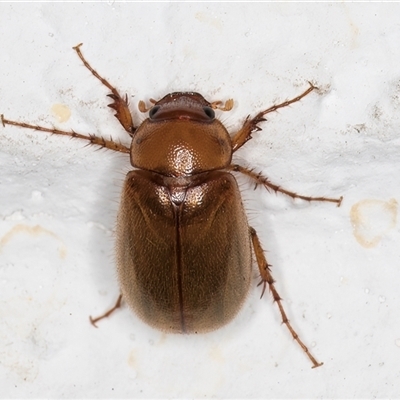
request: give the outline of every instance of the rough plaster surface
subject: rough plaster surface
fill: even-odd
[[[273,104],[294,97],[304,90],[311,79],[321,90],[267,118],[262,130],[236,155],[238,161],[268,175],[272,181],[288,189],[311,195],[344,196],[343,206],[296,201],[253,187],[245,178],[238,178],[251,225],[258,231],[291,322],[315,356],[326,364],[315,370],[280,321],[278,309],[267,295],[260,301],[256,269],[251,294],[239,317],[225,328],[206,335],[167,335],[150,329],[125,307],[93,329],[87,316],[99,314],[112,305],[119,293],[113,257],[113,230],[121,185],[129,166],[129,157],[85,146],[83,142],[6,126],[0,133],[0,397],[120,398],[125,397],[154,398],[323,398],[398,397],[400,393],[400,261],[398,212],[400,155],[400,43],[399,4],[299,3],[101,3],[16,3],[0,5],[0,112],[10,119],[107,136],[130,142],[107,106],[106,89],[88,73],[71,48],[83,41],[82,51],[98,71],[129,97],[134,114],[139,99],[158,98],[175,90],[195,90],[212,100],[235,99],[235,109],[219,117],[233,133],[245,117]]]

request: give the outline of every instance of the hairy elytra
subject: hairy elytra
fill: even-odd
[[[250,288],[253,253],[261,276],[262,296],[267,285],[280,310],[282,321],[312,362],[313,368],[321,365],[310,352],[289,323],[256,231],[249,226],[236,180],[232,172],[242,173],[256,184],[291,197],[311,201],[324,201],[341,204],[342,198],[313,197],[296,194],[270,182],[268,178],[248,168],[232,163],[232,155],[251,139],[251,133],[261,130],[258,125],[265,120],[265,115],[298,101],[317,88],[312,84],[299,96],[261,111],[253,118],[247,117],[240,130],[231,134],[215,116],[215,110],[228,111],[233,107],[233,100],[209,102],[201,94],[192,92],[177,92],[169,94],[157,101],[152,99],[148,108],[143,101],[139,103],[139,110],[149,116],[137,127],[128,106],[127,96],[122,97],[115,88],[95,71],[83,56],[79,45],[73,48],[89,71],[111,91],[110,98],[114,101],[108,106],[115,110],[115,116],[131,138],[131,147],[101,137],[39,126],[10,120],[1,115],[3,126],[10,125],[78,138],[105,148],[130,155],[130,161],[134,169],[127,174],[123,187],[117,220],[116,239],[117,268],[121,294],[115,307],[100,317],[91,320],[93,325],[119,307],[122,298],[144,322],[160,330],[176,333],[197,333],[215,330],[231,321],[242,307]]]

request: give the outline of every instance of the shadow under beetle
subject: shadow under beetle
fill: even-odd
[[[117,268],[121,293],[115,306],[102,316],[91,320],[93,325],[119,307],[123,298],[143,321],[160,330],[177,333],[191,333],[215,330],[231,321],[242,307],[250,288],[253,249],[261,277],[262,297],[267,284],[281,313],[282,321],[312,362],[314,368],[320,365],[293,329],[286,315],[256,231],[248,224],[237,183],[231,171],[241,172],[256,184],[291,197],[312,201],[324,201],[341,204],[342,198],[311,197],[296,194],[270,182],[267,177],[232,162],[232,155],[250,139],[253,132],[261,130],[258,125],[265,120],[264,115],[301,100],[316,88],[311,83],[308,89],[298,96],[260,112],[253,118],[247,117],[239,131],[231,135],[220,121],[215,118],[215,109],[229,111],[233,106],[233,100],[229,100],[223,105],[219,101],[211,103],[197,92],[177,92],[169,94],[158,101],[152,100],[149,108],[141,101],[138,108],[142,112],[149,112],[148,117],[139,126],[135,126],[128,105],[127,96],[122,97],[116,89],[93,69],[81,53],[80,45],[73,48],[89,71],[111,91],[110,97],[114,102],[108,106],[116,111],[115,116],[132,139],[130,148],[111,139],[42,127],[9,120],[1,116],[3,125],[11,125],[78,138],[108,149],[129,154],[133,170],[127,174],[123,187],[117,221],[116,238]]]

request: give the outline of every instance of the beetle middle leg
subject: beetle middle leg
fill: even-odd
[[[262,129],[257,125],[261,122],[265,121],[264,116],[269,113],[273,112],[279,109],[299,101],[315,89],[317,89],[310,81],[309,83],[310,87],[300,95],[292,99],[276,105],[274,105],[265,110],[258,113],[254,118],[250,119],[248,115],[242,127],[232,138],[232,144],[233,152],[237,151],[241,147],[249,140],[251,139],[251,134],[254,132],[259,131]]]
[[[115,151],[125,153],[130,153],[130,149],[126,146],[119,142],[117,142],[111,139],[107,139],[92,134],[86,135],[78,133],[74,131],[65,131],[54,128],[47,128],[42,126],[34,125],[22,122],[15,121],[4,118],[4,114],[1,114],[0,118],[3,126],[8,125],[14,126],[45,132],[52,134],[56,134],[81,139],[90,142],[87,144],[92,144]]]
[[[313,364],[313,369],[322,365],[324,363],[319,363],[310,352],[291,325],[288,319],[285,311],[282,304],[282,299],[278,293],[276,289],[274,284],[275,282],[273,278],[270,270],[270,266],[267,261],[265,255],[258,237],[256,231],[250,226],[250,234],[257,263],[261,276],[261,281],[259,285],[263,285],[261,297],[263,297],[267,283],[272,294],[274,300],[277,304],[281,314],[282,319],[282,323],[284,323],[292,335],[293,338],[300,346],[307,355]]]
[[[274,191],[282,193],[294,199],[298,198],[303,200],[310,201],[332,202],[337,204],[338,208],[340,206],[344,196],[337,198],[319,197],[315,197],[300,195],[294,192],[286,190],[280,186],[270,182],[268,178],[259,173],[257,173],[250,169],[244,167],[237,164],[231,164],[228,168],[232,171],[239,172],[251,178],[255,182],[256,188],[258,185],[262,185],[268,190],[270,189]]]

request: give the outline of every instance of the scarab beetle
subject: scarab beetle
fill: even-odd
[[[120,306],[122,297],[144,322],[160,330],[178,333],[194,333],[214,330],[230,322],[242,307],[250,288],[253,252],[259,269],[263,295],[267,284],[280,311],[283,322],[315,366],[320,366],[289,323],[256,232],[248,223],[236,180],[231,171],[243,173],[256,184],[292,197],[312,201],[327,201],[340,205],[342,198],[334,198],[302,196],[273,184],[264,176],[232,162],[232,155],[250,139],[253,132],[260,130],[258,124],[264,121],[265,115],[300,100],[316,88],[310,82],[308,89],[298,96],[260,112],[253,118],[247,117],[239,131],[231,135],[215,115],[215,110],[230,111],[234,101],[209,103],[199,92],[176,92],[167,95],[147,108],[144,102],[139,103],[139,111],[149,112],[148,116],[139,126],[135,125],[128,107],[127,96],[122,97],[114,87],[91,67],[81,53],[80,44],[74,48],[83,63],[111,92],[113,103],[108,106],[116,111],[115,115],[131,138],[131,147],[99,137],[37,126],[9,120],[1,116],[3,125],[12,125],[79,138],[108,149],[130,154],[130,162],[135,169],[128,173],[123,186],[116,231],[116,248],[117,268],[121,294],[115,307],[99,318],[91,319],[94,324]]]

